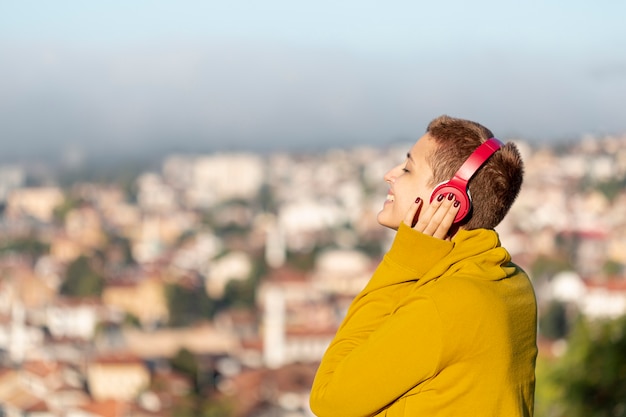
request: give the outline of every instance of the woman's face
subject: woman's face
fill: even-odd
[[[432,170],[426,159],[428,155],[436,151],[437,145],[427,132],[414,144],[407,155],[406,160],[386,173],[384,179],[389,185],[389,191],[383,207],[377,217],[378,222],[384,226],[397,230],[412,205],[418,196],[422,199],[423,205],[420,211],[424,212],[430,202],[430,196],[433,189],[431,185],[432,177]]]

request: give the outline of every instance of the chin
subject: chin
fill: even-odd
[[[390,219],[387,219],[384,213],[384,212],[381,211],[377,216],[377,220],[380,225],[388,228],[397,231],[399,227],[399,223],[390,221]]]

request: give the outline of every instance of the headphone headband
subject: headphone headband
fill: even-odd
[[[461,166],[450,181],[466,188],[469,181],[480,167],[488,160],[490,156],[498,150],[504,145],[501,141],[494,137],[489,139],[480,145]]]

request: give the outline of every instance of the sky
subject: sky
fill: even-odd
[[[619,0],[468,1],[276,0],[253,1],[239,0],[124,0],[93,1],[77,0],[0,0],[0,142],[3,158],[62,154],[78,151],[96,155],[132,155],[157,151],[304,149],[334,146],[382,145],[399,140],[414,140],[420,137],[430,119],[442,114],[471,119],[487,125],[499,138],[550,141],[574,139],[582,136],[626,133],[626,2]]]

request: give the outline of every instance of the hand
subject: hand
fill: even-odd
[[[423,202],[419,196],[409,210],[404,220],[404,223],[416,230],[425,234],[441,239],[445,239],[456,232],[456,226],[453,227],[453,221],[459,209],[459,205],[454,198],[453,194],[446,195],[442,194],[434,199],[426,209],[424,213],[420,212],[423,206]]]

